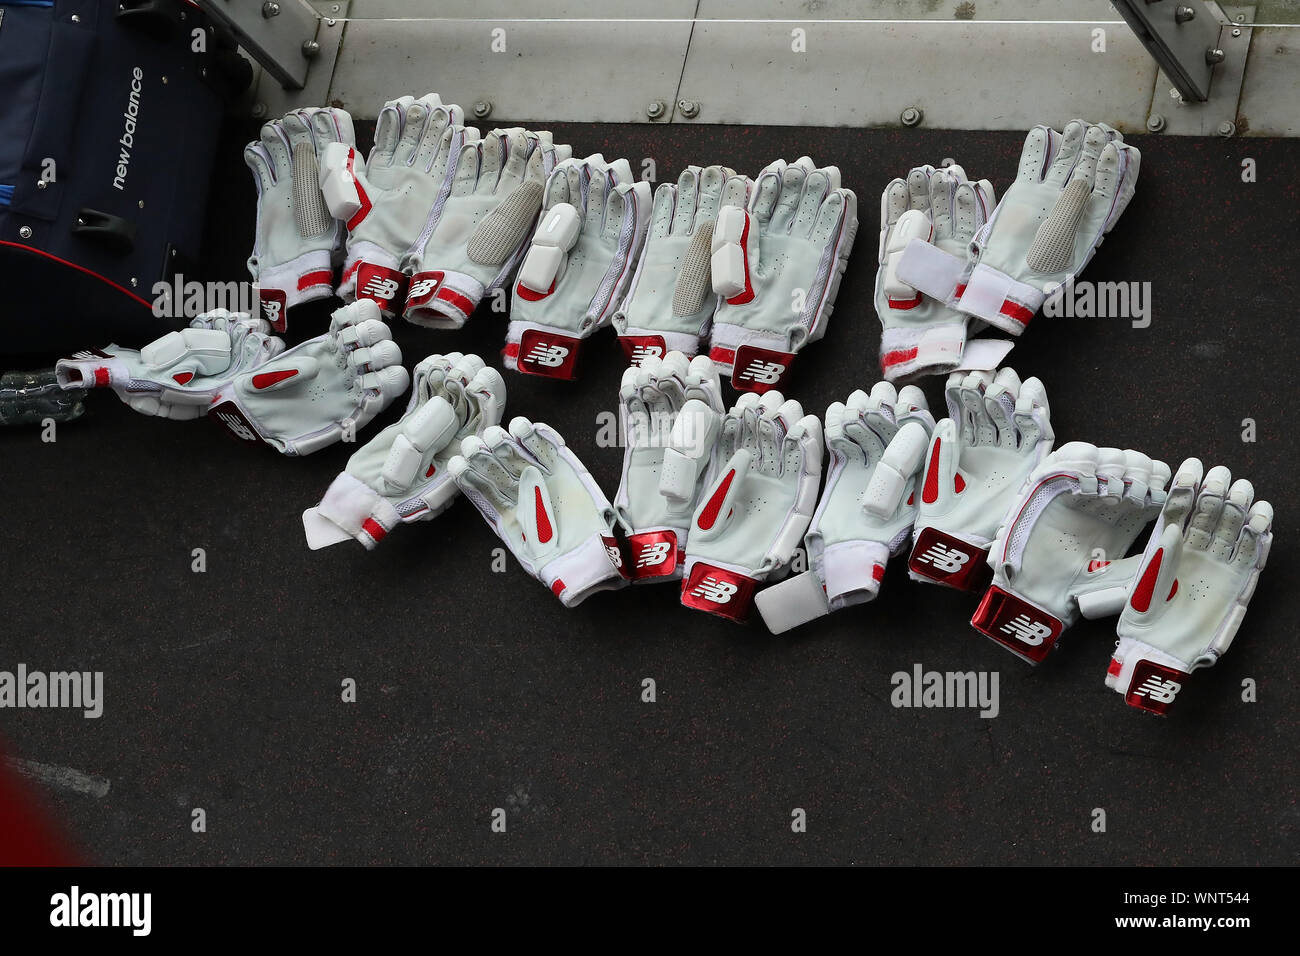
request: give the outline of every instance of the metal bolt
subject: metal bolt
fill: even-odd
[[[326,18],[324,22],[326,27],[331,28],[337,25],[337,20],[330,18]]]
[[[22,226],[19,230],[19,236],[23,239],[30,239],[34,233],[30,226]]]
[[[138,287],[138,281],[137,277],[130,277],[130,283],[132,287]]]
[[[478,119],[486,119],[491,113],[494,105],[489,101],[486,100],[476,101],[473,107],[473,115]]]
[[[168,82],[168,77],[164,75],[161,79],[162,84],[166,85]]]
[[[45,190],[49,184],[45,180],[38,180],[35,187],[39,190]]]
[[[1220,123],[1217,129],[1217,135],[1224,137],[1230,137],[1234,135],[1236,131],[1235,122],[1227,121]]]
[[[686,99],[682,99],[678,101],[677,108],[684,118],[690,119],[698,116],[701,108],[700,102]]]
[[[1244,22],[1245,14],[1238,14],[1236,18],[1236,22]]]
[[[337,3],[333,3],[330,8],[332,13],[339,13],[341,10],[341,5]]]
[[[321,49],[319,43],[313,39],[303,41],[301,49],[303,56],[309,59],[314,58],[319,55]]]
[[[1238,28],[1234,28],[1231,32],[1231,36],[1235,38],[1240,37],[1242,31]]]
[[[278,3],[274,2],[265,2],[262,6],[261,13],[264,18],[269,19],[279,15],[281,11]]]
[[[139,200],[138,203],[138,208],[142,209],[146,206],[143,200]]]
[[[1195,9],[1190,6],[1183,5],[1176,8],[1175,13],[1175,21],[1179,24],[1193,20],[1196,14]]]
[[[265,116],[267,112],[267,105],[262,102],[257,102],[252,108],[252,115],[259,118]]]
[[[1152,113],[1148,118],[1146,122],[1146,127],[1149,132],[1156,133],[1163,131],[1166,125],[1166,119],[1160,114],[1156,113]]]
[[[1218,48],[1208,48],[1205,53],[1205,60],[1207,64],[1214,65],[1223,62],[1225,55],[1223,50]]]
[[[80,23],[81,19],[79,15],[73,14],[70,19],[74,23]]]
[[[661,100],[654,100],[647,105],[646,112],[647,117],[652,120],[658,119],[663,116],[666,110],[666,104]]]
[[[919,109],[915,107],[906,107],[900,115],[900,120],[903,125],[909,127],[917,126],[922,120],[923,116],[923,112]]]

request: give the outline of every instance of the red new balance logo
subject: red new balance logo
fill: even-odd
[[[639,568],[651,566],[657,566],[663,564],[671,552],[671,543],[666,541],[648,543],[643,546],[638,555],[636,567]]]
[[[1173,680],[1162,680],[1156,675],[1151,675],[1137,688],[1130,693],[1137,697],[1146,697],[1153,701],[1164,704],[1173,702],[1177,693],[1181,690],[1181,684]]]
[[[631,363],[638,364],[650,357],[662,357],[664,353],[663,347],[656,345],[637,345],[632,348],[631,355]]]
[[[746,368],[737,375],[738,380],[749,380],[759,384],[776,384],[784,371],[784,366],[778,363],[752,360]]]
[[[1025,644],[1032,646],[1041,645],[1045,639],[1051,636],[1051,628],[1041,623],[1032,621],[1026,614],[1020,614],[1001,627],[1000,631],[1011,636]]]
[[[540,342],[533,347],[524,358],[524,362],[553,368],[561,366],[571,352],[567,347]]]
[[[940,571],[949,574],[957,573],[970,561],[970,555],[959,550],[946,548],[942,545],[936,543],[917,558],[918,563],[928,564]]]
[[[718,604],[727,604],[738,591],[738,585],[734,583],[721,581],[712,576],[707,576],[694,587],[690,593],[694,596],[703,598]]]

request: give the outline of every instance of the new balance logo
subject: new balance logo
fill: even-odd
[[[1132,692],[1135,697],[1146,697],[1155,702],[1166,704],[1173,702],[1177,693],[1181,690],[1181,684],[1172,680],[1161,680],[1156,674],[1147,678],[1139,687]]]
[[[657,566],[663,564],[671,552],[671,542],[661,541],[645,545],[639,552],[636,568],[641,568],[651,566]]]
[[[391,278],[383,278],[379,276],[372,276],[360,291],[359,295],[377,299],[390,300],[395,296],[399,288],[399,282]]]
[[[784,370],[784,366],[778,363],[754,360],[737,376],[738,380],[748,379],[759,384],[776,384]]]
[[[529,363],[553,368],[561,366],[570,353],[569,348],[558,345],[549,345],[545,343],[539,343],[531,349],[523,361]]]
[[[718,604],[728,603],[738,590],[738,585],[730,582],[719,581],[712,576],[707,576],[691,590],[691,595],[700,597]]]
[[[408,294],[408,299],[418,299],[433,293],[437,288],[439,284],[438,280],[427,278],[412,281]]]
[[[970,555],[957,549],[949,549],[939,544],[934,544],[917,559],[918,563],[928,564],[940,571],[949,574],[954,574],[960,571],[970,560]]]
[[[1045,639],[1051,635],[1051,628],[1044,624],[1032,621],[1026,614],[1020,614],[999,629],[1004,633],[1009,635],[1025,644],[1032,646],[1041,645]]]
[[[634,364],[639,364],[647,358],[652,357],[661,358],[664,352],[663,347],[656,345],[640,345],[632,347],[631,362]]]
[[[615,567],[622,568],[623,564],[621,550],[616,546],[605,544],[605,549],[610,560]]]
[[[274,325],[279,321],[282,306],[280,302],[265,300],[261,303],[265,319]]]
[[[234,433],[239,438],[246,441],[256,441],[260,439],[246,424],[237,417],[225,412],[217,412],[215,413],[222,423]]]

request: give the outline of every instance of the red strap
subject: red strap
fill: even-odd
[[[940,584],[964,591],[978,591],[989,583],[992,572],[987,563],[987,551],[932,527],[927,527],[921,531],[909,558],[908,567],[915,574]]]
[[[1045,658],[1059,637],[1064,627],[1062,622],[1021,598],[994,586],[989,588],[971,622],[974,627],[1030,663],[1039,663]]]
[[[744,575],[703,563],[698,563],[693,566],[687,579],[683,582],[681,598],[682,605],[711,613],[738,622],[748,619],[758,582]]]

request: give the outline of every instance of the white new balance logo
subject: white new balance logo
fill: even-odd
[[[252,431],[240,420],[236,417],[224,412],[218,412],[217,414],[221,421],[236,435],[240,438],[247,441],[255,441],[259,437]]]
[[[281,308],[281,303],[277,301],[262,301],[262,309],[268,322],[274,323],[279,319]]]
[[[1041,623],[1032,621],[1026,614],[1020,614],[999,629],[1003,632],[1030,646],[1039,646],[1051,633],[1051,628]]]
[[[539,343],[526,355],[525,362],[550,367],[557,367],[561,365],[569,354],[570,350],[566,347],[558,345],[548,345],[544,343]]]
[[[693,596],[702,597],[715,603],[723,604],[728,603],[738,590],[738,585],[730,582],[720,581],[709,575],[693,588],[691,592]]]
[[[1151,675],[1132,693],[1137,697],[1147,697],[1152,700],[1161,703],[1171,703],[1182,686],[1178,682],[1171,680],[1162,680],[1156,675]]]
[[[408,294],[408,299],[418,299],[431,293],[438,287],[438,281],[434,279],[426,278],[412,282]]]
[[[621,550],[617,547],[606,544],[605,549],[610,560],[617,568],[622,568],[623,564]]]
[[[392,299],[396,294],[399,288],[399,283],[395,279],[372,276],[358,294],[373,298],[387,300]]]
[[[919,563],[928,564],[945,573],[952,574],[960,571],[969,560],[971,555],[956,549],[948,549],[939,544],[932,546],[917,559]]]
[[[742,379],[750,379],[761,384],[773,384],[779,381],[780,376],[784,369],[783,365],[771,362],[763,362],[759,360],[753,360],[737,378]]]
[[[663,347],[656,345],[639,345],[633,347],[631,356],[633,364],[637,364],[650,357],[662,357],[663,353]]]
[[[657,566],[663,563],[667,558],[671,549],[670,542],[662,541],[648,544],[643,547],[638,556],[637,567]]]

